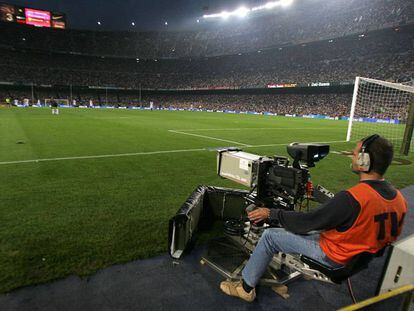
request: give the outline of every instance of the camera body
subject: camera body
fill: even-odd
[[[264,205],[270,208],[281,208],[289,210],[293,210],[297,204],[301,203],[305,197],[308,183],[310,179],[309,167],[315,167],[314,163],[324,158],[329,152],[329,145],[321,144],[307,144],[293,143],[287,146],[287,152],[293,159],[292,165],[287,157],[278,156],[270,157],[257,155],[244,152],[239,149],[231,148],[218,150],[217,157],[217,172],[219,176],[234,181],[247,187],[251,190],[246,198],[247,203],[253,203],[257,205]]]

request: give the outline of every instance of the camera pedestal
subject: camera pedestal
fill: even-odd
[[[208,266],[225,278],[233,281],[242,280],[242,271],[248,260],[255,246],[253,241],[244,237],[230,236],[226,236],[211,241],[205,254],[201,259],[201,264]],[[274,256],[266,272],[258,284],[262,285],[275,287],[275,292],[286,298],[286,290],[282,286],[302,276],[302,273],[291,267],[289,263],[290,255],[280,254]]]

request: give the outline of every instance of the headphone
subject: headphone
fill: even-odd
[[[357,162],[358,166],[360,167],[360,171],[368,173],[371,170],[372,166],[372,161],[368,147],[377,139],[380,137],[377,133],[367,137],[362,140],[362,143],[361,150],[358,155]]]

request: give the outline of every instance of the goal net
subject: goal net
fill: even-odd
[[[62,105],[69,106],[69,99],[53,99],[58,105]],[[47,98],[46,100],[45,98],[45,104],[46,106],[50,106],[52,100],[51,98]]]
[[[375,133],[384,136],[394,144],[395,151],[407,147],[407,143],[411,143],[410,151],[414,151],[412,139],[412,135],[408,135],[410,131],[412,132],[414,108],[414,87],[412,86],[360,77],[356,77],[355,85],[350,115],[347,136],[347,141],[358,140]]]

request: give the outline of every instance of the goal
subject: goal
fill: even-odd
[[[69,99],[54,99],[54,101],[57,101],[55,102],[59,104],[57,105],[62,105],[69,106]],[[48,106],[51,104],[49,103],[53,100],[51,98],[47,98],[46,100],[45,98],[45,105]]]
[[[412,135],[414,124],[414,87],[407,85],[360,77],[356,77],[351,109],[346,140],[359,140],[367,136],[375,133],[383,136],[390,140],[394,145],[395,149],[400,149],[402,154],[408,154],[409,151],[414,151]]]

